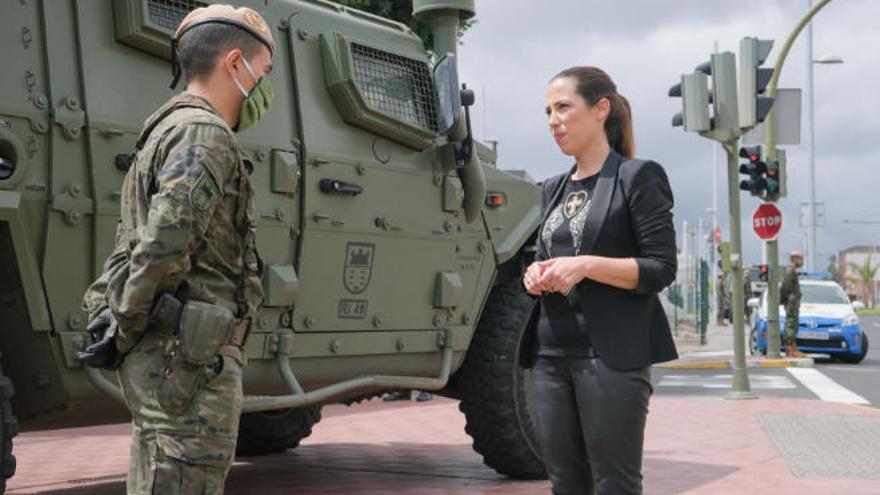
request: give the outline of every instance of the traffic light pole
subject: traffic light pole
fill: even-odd
[[[767,337],[768,343],[767,357],[771,359],[781,359],[780,350],[779,294],[780,274],[778,240],[767,241],[768,273],[768,333]],[[783,64],[796,38],[818,12],[832,0],[820,0],[804,15],[789,35],[778,55],[774,68],[774,72],[768,84],[766,92],[769,97],[775,98],[777,93],[777,87]],[[779,160],[776,147],[775,109],[771,108],[765,121],[765,147],[767,155],[766,160],[768,162]]]
[[[734,359],[732,391],[727,395],[727,399],[752,399],[757,397],[751,390],[746,368],[745,351],[743,278],[742,260],[741,217],[739,182],[739,168],[737,148],[738,138],[722,143],[727,156],[729,199],[729,212],[731,252],[732,286],[731,313],[733,320]]]

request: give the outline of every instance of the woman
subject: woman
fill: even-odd
[[[531,383],[535,407],[534,414],[545,464],[556,494],[642,494],[641,465],[645,423],[651,389],[650,364],[677,358],[669,327],[657,293],[674,280],[676,272],[676,247],[672,215],[673,197],[665,172],[657,162],[633,159],[634,145],[629,104],[606,73],[596,67],[576,67],[563,71],[550,81],[547,91],[547,112],[550,130],[563,153],[576,159],[571,170],[543,182],[542,216],[536,260],[524,274],[524,286],[531,295],[540,296],[540,316],[524,338],[520,361],[533,369]]]

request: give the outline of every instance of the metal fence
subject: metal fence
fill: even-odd
[[[709,265],[707,261],[694,255],[679,256],[677,277],[674,283],[665,289],[661,294],[661,301],[674,335],[678,337],[692,338],[704,344],[708,324],[710,295],[709,272]]]

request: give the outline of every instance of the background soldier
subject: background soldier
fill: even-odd
[[[798,350],[796,342],[799,324],[799,313],[801,298],[801,291],[797,271],[803,264],[803,254],[798,251],[793,251],[790,256],[791,263],[786,272],[780,290],[781,301],[785,307],[786,321],[784,333],[784,340],[786,347],[786,357],[806,357],[806,355]]]
[[[730,294],[727,288],[724,272],[718,274],[715,288],[717,309],[716,318],[716,322],[717,326],[725,326],[725,317],[729,317],[730,301]]]
[[[146,121],[124,181],[116,247],[104,267],[104,274],[87,290],[83,306],[94,318],[87,329],[95,342],[80,357],[89,366],[118,369],[119,380],[134,423],[128,485],[128,494],[221,494],[235,451],[242,396],[242,348],[251,320],[263,298],[260,277],[261,268],[255,247],[253,190],[233,132],[253,125],[271,104],[272,90],[267,78],[275,45],[267,23],[252,9],[215,5],[193,10],[180,24],[173,41],[175,84],[182,73],[187,89],[167,102]]]
[[[753,298],[753,291],[748,269],[744,267],[742,270],[743,284],[742,291],[743,289],[743,296],[744,312],[745,320],[749,325],[751,321],[752,308],[748,305],[749,299]]]

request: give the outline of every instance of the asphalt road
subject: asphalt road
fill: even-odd
[[[797,369],[775,369],[749,368],[748,373],[752,390],[756,395],[785,398],[804,398],[846,402],[857,402],[863,398],[863,404],[880,407],[880,354],[880,316],[863,316],[860,324],[868,336],[870,343],[868,356],[859,364],[847,364],[828,359],[817,359],[811,372]],[[724,396],[729,392],[732,379],[732,369],[675,369],[653,368],[652,379],[657,395],[693,395]]]

